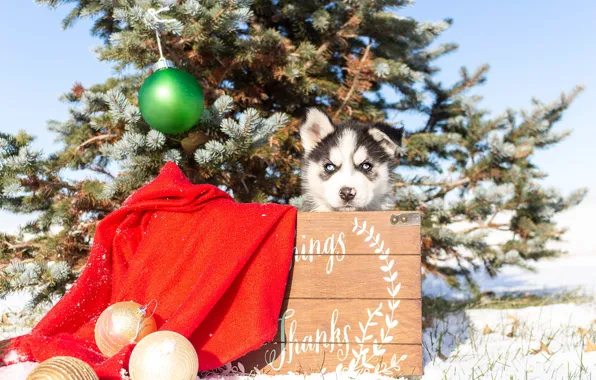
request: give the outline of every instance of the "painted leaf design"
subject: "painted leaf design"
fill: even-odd
[[[352,359],[349,364],[349,366],[348,370],[351,371],[355,368],[357,363],[356,359]],[[352,350],[352,352],[356,354],[354,354],[355,358],[357,358],[359,357],[355,350]]]
[[[377,326],[379,324],[376,322],[371,322],[367,325],[371,327],[373,326]]]
[[[380,240],[380,233],[378,233],[376,237],[376,241],[379,242]],[[372,232],[371,233],[372,235]]]
[[[393,354],[393,355],[390,362],[391,362],[391,366],[395,366],[397,363],[397,361],[396,354]]]
[[[399,291],[401,286],[401,283],[399,283],[399,285],[398,283],[393,291],[389,290],[389,294],[393,297],[395,297]]]
[[[383,343],[388,343],[392,341],[393,337],[394,336],[389,336],[389,335],[385,337],[384,336]]]
[[[392,259],[388,264],[387,266],[388,266],[390,270],[393,266],[395,262],[396,261]]]
[[[370,230],[369,231],[370,236],[371,234],[371,238],[374,234],[374,226],[371,226]]]
[[[337,368],[336,366],[335,372],[341,372],[343,368],[343,364],[341,363],[339,364],[338,364]]]
[[[245,369],[242,363],[238,362],[237,364],[238,368],[241,373],[245,373]]]
[[[369,335],[365,337],[364,336],[364,341],[372,339],[373,335]]]
[[[380,245],[375,249],[375,254],[378,254],[383,252],[384,246],[384,241],[381,241]]]
[[[354,349],[352,349],[352,353],[355,358],[359,358],[360,356],[360,354]],[[350,367],[352,367],[352,362],[350,362]]]
[[[391,268],[388,266],[381,266],[381,268],[380,269],[384,272],[388,272]]]
[[[392,289],[391,288],[387,288],[388,292],[391,297],[395,297]]]
[[[360,330],[361,328],[362,333],[365,333],[366,329],[365,329],[363,324],[361,323],[363,322],[359,322]]]
[[[362,342],[362,340],[357,336],[356,335],[355,340],[358,344],[361,344]]]
[[[396,310],[400,303],[400,300],[396,300],[394,301],[390,301],[388,302],[390,310],[394,311],[395,310]]]
[[[364,222],[363,220],[362,229],[362,230],[366,230],[366,226],[367,224],[366,219]]]
[[[382,307],[383,303],[381,301],[377,310],[376,310],[374,314],[377,316],[381,316],[381,318],[383,314],[379,311]]]
[[[372,369],[375,367],[371,364],[366,362],[362,364],[364,365],[363,366],[366,368]]]
[[[355,234],[357,235],[361,235],[365,232],[363,231],[365,230],[361,229]]]
[[[226,363],[222,372],[222,374],[227,374],[231,373],[232,367],[231,363]]]
[[[371,237],[370,235],[366,237],[364,241],[367,242],[371,240],[372,239],[372,235]]]

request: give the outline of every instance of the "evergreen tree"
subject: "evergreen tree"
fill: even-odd
[[[36,305],[64,292],[84,264],[97,222],[121,204],[131,192],[154,178],[165,161],[174,160],[194,182],[216,184],[242,202],[299,202],[299,164],[301,149],[297,128],[302,113],[308,106],[318,106],[336,119],[385,120],[406,111],[426,116],[424,125],[406,125],[405,151],[396,174],[399,179],[395,190],[396,210],[419,210],[423,215],[422,255],[424,271],[442,276],[455,285],[458,274],[468,276],[470,269],[482,267],[495,275],[504,264],[526,265],[528,261],[561,254],[546,245],[561,238],[564,231],[553,222],[554,215],[582,201],[584,190],[565,197],[538,182],[547,175],[535,167],[533,152],[559,143],[569,132],[553,132],[553,128],[580,89],[548,105],[535,100],[533,110],[493,117],[477,106],[479,99],[469,91],[485,80],[487,66],[470,73],[462,69],[460,81],[448,87],[436,81],[434,61],[457,48],[455,44],[433,44],[438,35],[450,26],[450,21],[422,22],[399,15],[412,0],[306,1],[264,0],[84,0],[36,0],[52,8],[64,4],[74,6],[64,21],[65,28],[84,17],[95,20],[91,32],[104,42],[96,51],[101,60],[112,62],[121,75],[89,88],[77,83],[61,99],[72,105],[69,120],[48,122],[64,148],[47,156],[30,148],[33,137],[24,132],[14,135],[0,133],[0,208],[15,213],[37,213],[38,217],[14,235],[0,235],[0,256],[3,260],[1,295],[20,289],[31,289]],[[149,128],[139,115],[136,93],[159,56],[155,30],[159,30],[165,56],[197,78],[204,90],[207,109],[201,121],[188,133],[167,136]],[[488,231],[509,231],[510,240],[498,245],[487,244]],[[64,175],[65,169],[95,174],[76,181]],[[396,92],[398,101],[388,101],[382,94],[388,88]],[[451,228],[458,222],[470,222],[468,229]],[[511,216],[504,222],[497,216]]]

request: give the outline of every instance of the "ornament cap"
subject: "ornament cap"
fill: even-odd
[[[152,66],[153,71],[155,72],[163,69],[170,68],[175,68],[175,67],[174,63],[162,57]]]

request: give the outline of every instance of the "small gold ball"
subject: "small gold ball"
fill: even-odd
[[[402,219],[402,221],[403,223],[407,222],[407,217],[403,216]]]
[[[90,366],[77,358],[65,356],[57,356],[41,363],[28,375],[27,380],[99,380],[99,378]]]
[[[110,357],[114,355],[127,344],[136,343],[149,334],[157,330],[156,320],[152,317],[148,318],[140,312],[141,305],[134,302],[119,302],[110,306],[103,312],[98,319],[95,326],[95,340],[99,349],[105,357]]]

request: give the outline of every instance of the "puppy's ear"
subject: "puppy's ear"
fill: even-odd
[[[302,144],[306,153],[310,152],[319,142],[334,131],[334,127],[329,117],[323,112],[315,108],[309,108],[307,111],[306,117],[304,122],[300,128],[300,133]]]
[[[392,157],[397,158],[401,149],[403,141],[404,128],[395,128],[387,124],[383,123],[375,123],[373,127],[369,129],[369,133],[376,141],[380,143],[384,150]]]

